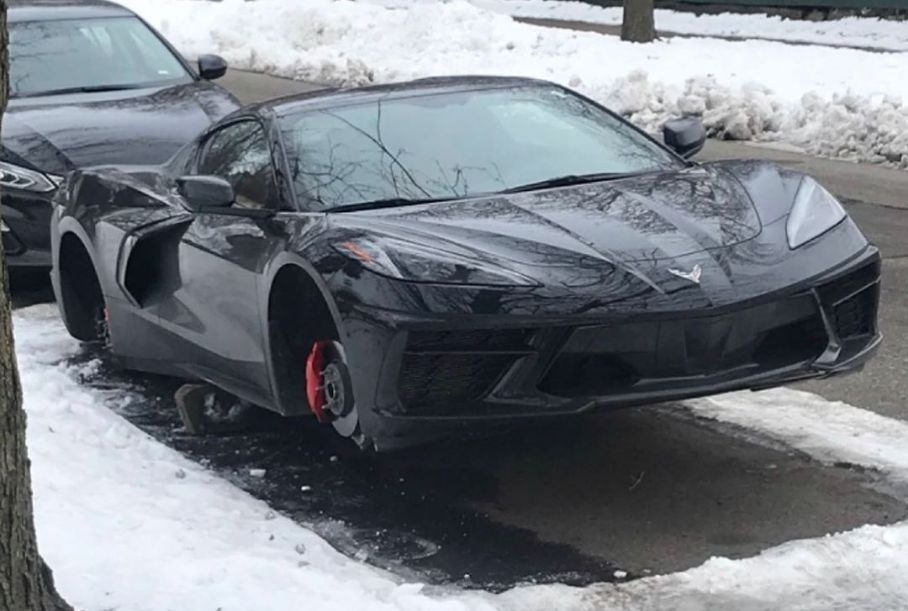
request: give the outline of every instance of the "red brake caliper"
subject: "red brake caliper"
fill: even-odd
[[[324,409],[326,401],[322,377],[326,359],[326,354],[332,348],[333,342],[329,341],[318,341],[314,345],[307,359],[305,369],[307,399],[311,409],[320,424],[329,422],[330,418]]]

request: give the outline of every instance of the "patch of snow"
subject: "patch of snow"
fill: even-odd
[[[681,34],[717,37],[721,36],[771,39],[784,41],[882,49],[894,51],[908,51],[908,25],[903,21],[864,17],[851,17],[817,22],[760,14],[723,13],[719,14],[696,14],[691,12],[655,9],[655,22],[657,30]],[[621,26],[623,9],[619,6],[605,7],[578,1],[550,0],[469,0],[477,6],[512,16],[574,21]],[[399,7],[414,0],[366,0],[371,3]]]
[[[698,609],[707,608],[761,609],[900,608],[908,597],[908,521],[887,527],[865,526],[846,533],[787,543],[741,561],[715,557],[695,569],[623,583],[576,588],[560,585],[519,587],[499,595],[428,588],[418,583],[402,583],[387,574],[340,555],[322,539],[130,425],[108,408],[137,398],[125,390],[103,391],[80,386],[80,375],[97,364],[71,365],[67,359],[77,352],[52,306],[36,306],[14,312],[14,327],[26,406],[39,545],[54,570],[59,589],[80,610],[179,611],[210,609],[287,611],[299,609],[506,610]],[[739,393],[686,403],[698,414],[758,429],[825,461],[841,460],[878,469],[900,482],[908,475],[907,425],[840,403],[829,402],[813,395],[782,389],[753,394]]]
[[[904,577],[908,568],[908,521],[889,526],[866,526],[844,533],[819,538],[791,541],[765,551],[754,557],[740,560],[714,557],[695,569],[669,575],[650,577],[619,585],[604,584],[588,587],[583,600],[589,609],[676,609],[680,610],[727,609],[750,611],[773,609],[799,610],[860,609],[903,609],[908,598],[908,581]]]
[[[733,424],[763,433],[826,463],[843,462],[879,470],[896,483],[908,483],[908,423],[882,416],[870,411],[856,408],[841,402],[830,401],[814,394],[787,388],[779,388],[758,392],[743,391],[688,401],[684,403],[697,415]]]

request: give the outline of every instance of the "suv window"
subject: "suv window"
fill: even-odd
[[[212,134],[206,142],[198,166],[197,174],[222,176],[232,184],[236,197],[236,207],[278,209],[277,188],[273,172],[271,153],[262,126],[254,121],[245,121],[229,125]]]

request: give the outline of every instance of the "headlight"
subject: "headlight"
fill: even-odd
[[[519,273],[461,253],[451,252],[452,248],[446,249],[437,249],[393,238],[358,238],[335,245],[337,250],[348,257],[354,259],[373,272],[394,278],[415,282],[448,284],[510,286],[536,286],[537,282]]]
[[[796,248],[828,231],[846,218],[847,214],[836,198],[812,178],[804,177],[800,185],[787,223],[787,237],[790,248]]]
[[[63,177],[43,173],[5,162],[0,162],[0,187],[42,193],[53,192],[62,181]]]

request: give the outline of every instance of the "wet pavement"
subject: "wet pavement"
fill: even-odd
[[[317,532],[343,553],[410,579],[498,591],[518,584],[559,582],[577,585],[613,580],[616,570],[627,571],[627,579],[693,567],[712,556],[744,557],[792,539],[819,536],[869,523],[890,523],[908,516],[907,507],[881,489],[872,473],[822,465],[801,454],[740,430],[695,418],[681,406],[668,405],[547,423],[545,427],[521,427],[487,439],[452,441],[385,455],[366,455],[312,419],[287,420],[261,411],[251,429],[237,434],[197,437],[184,433],[172,397],[178,381],[118,371],[102,358],[102,366],[85,367],[84,384],[130,397],[119,409],[122,415],[149,434],[209,468],[301,524]],[[99,356],[87,351],[74,359],[77,364]]]
[[[491,520],[481,504],[495,499],[497,484],[487,471],[490,465],[501,461],[500,444],[479,441],[454,443],[389,455],[367,455],[310,418],[291,420],[260,411],[250,429],[241,433],[199,437],[184,433],[172,396],[181,383],[174,380],[119,371],[102,358],[102,366],[84,368],[86,385],[130,397],[119,413],[152,436],[206,466],[289,517],[319,533],[341,552],[407,577],[438,584],[456,583],[461,586],[500,590],[518,583],[558,582],[578,585],[610,579],[615,569],[608,561],[581,553],[569,545],[542,541],[531,531]],[[99,357],[96,352],[87,351],[73,360],[74,365]]]
[[[20,308],[39,303],[53,302],[54,298],[47,270],[35,271],[9,270],[10,291],[13,309]]]

